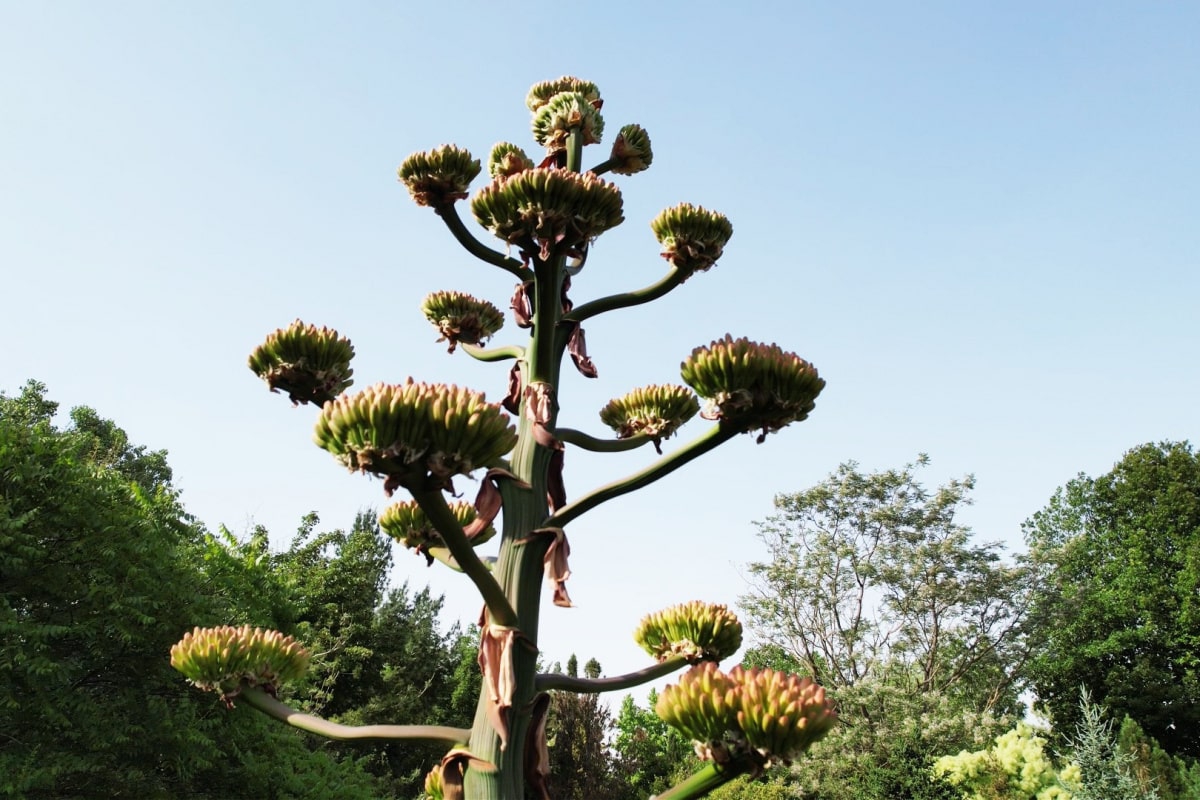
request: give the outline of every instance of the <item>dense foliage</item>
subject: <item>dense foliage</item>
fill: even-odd
[[[1025,525],[1030,548],[1043,565],[1036,598],[1037,655],[1029,670],[1036,695],[1059,730],[1072,731],[1081,719],[1076,699],[1081,686],[1117,717],[1130,716],[1169,753],[1195,758],[1200,755],[1200,458],[1187,443],[1147,444],[1130,450],[1110,472],[1096,479],[1081,475],[1056,492],[1049,504]]]
[[[263,530],[246,541],[208,534],[185,513],[164,454],[133,446],[124,431],[86,407],[72,410],[68,427],[55,427],[56,404],[46,399],[44,387],[31,381],[16,397],[0,396],[0,732],[0,797],[255,798],[417,796],[416,773],[427,766],[429,755],[415,748],[401,755],[369,746],[313,749],[314,740],[240,706],[228,712],[214,698],[191,689],[169,665],[165,654],[183,631],[198,622],[237,621],[301,632],[324,647],[314,681],[299,689],[298,702],[357,719],[393,711],[374,707],[383,697],[423,706],[413,717],[468,713],[478,682],[472,669],[474,653],[457,632],[441,633],[437,623],[440,600],[402,588],[382,599],[382,586],[390,560],[387,542],[362,521],[349,533],[315,534],[315,519],[307,522],[290,551],[272,556]],[[336,676],[351,671],[367,686],[361,694],[351,694]],[[377,691],[385,680],[402,691]]]

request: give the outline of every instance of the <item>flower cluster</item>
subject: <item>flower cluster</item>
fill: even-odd
[[[417,480],[424,485],[432,477],[432,485],[450,489],[450,477],[495,464],[516,445],[518,435],[499,405],[486,403],[484,394],[452,385],[416,383],[411,378],[404,384],[376,384],[352,396],[342,396],[325,405],[314,432],[314,441],[350,469],[388,477],[385,491]]]
[[[732,655],[742,646],[742,626],[736,616],[723,605],[693,601],[671,607],[645,616],[633,636],[638,644],[651,655],[660,661],[676,655],[683,655],[691,661],[708,660],[718,661]]]
[[[732,225],[724,215],[688,203],[684,203],[662,211],[651,223],[651,227],[662,248],[661,254],[676,268],[688,273],[708,270],[723,254],[723,248],[733,234]]]
[[[722,673],[714,662],[705,662],[682,675],[679,684],[665,687],[654,710],[660,718],[697,743],[697,753],[720,763],[747,757],[767,766],[775,762],[789,763],[830,731],[836,722],[836,714],[823,689],[811,680],[767,669],[744,670],[738,666],[728,673]]]
[[[319,405],[339,394],[353,383],[350,364],[355,352],[349,340],[327,327],[318,328],[297,319],[289,327],[277,330],[249,355],[248,364],[252,371],[266,382],[272,391],[285,391],[294,403],[309,402]]]
[[[399,180],[407,187],[416,204],[437,209],[450,205],[457,200],[466,198],[469,185],[481,170],[481,163],[472,157],[471,153],[454,145],[444,145],[430,151],[414,153],[404,160],[398,169]]]
[[[439,341],[449,341],[449,351],[453,352],[458,344],[481,344],[496,333],[504,325],[504,314],[490,302],[478,299],[468,294],[451,291],[443,291],[429,294],[422,303],[422,311],[427,319],[437,328],[440,334]]]
[[[227,699],[236,694],[243,685],[263,687],[271,691],[280,684],[302,677],[309,665],[310,653],[291,637],[275,631],[258,628],[225,626],[214,628],[196,628],[170,649],[171,665],[200,689],[221,692]]]
[[[633,390],[622,397],[610,401],[600,412],[601,421],[616,431],[618,438],[627,438],[638,435],[644,435],[656,440],[670,437],[676,430],[699,412],[699,404],[693,392],[686,387],[673,385],[653,385]]]
[[[394,503],[379,513],[378,523],[385,533],[408,548],[426,554],[431,548],[444,546],[443,538],[417,503],[411,500]],[[470,527],[477,517],[476,509],[471,503],[459,501],[449,503],[449,507],[459,525],[465,529]],[[494,526],[490,524],[470,540],[474,546],[490,540],[496,533]]]
[[[718,419],[742,432],[761,430],[760,443],[768,432],[777,431],[788,424],[805,419],[815,406],[815,400],[825,385],[814,366],[793,353],[786,352],[774,344],[766,345],[727,335],[707,346],[696,348],[680,367],[683,380],[709,402],[703,414],[707,419]]]

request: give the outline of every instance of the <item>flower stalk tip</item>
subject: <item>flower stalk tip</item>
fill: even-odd
[[[620,440],[643,434],[656,442],[672,435],[684,424],[699,412],[700,407],[694,393],[686,387],[673,385],[653,385],[634,390],[622,397],[610,401],[600,412],[601,421],[613,429]]]
[[[733,234],[732,223],[723,215],[686,202],[661,212],[651,223],[651,228],[662,247],[661,255],[675,267],[689,274],[710,269],[723,253],[723,248]]]

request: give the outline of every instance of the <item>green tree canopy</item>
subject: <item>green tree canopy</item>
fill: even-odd
[[[1127,714],[1171,754],[1200,757],[1200,459],[1189,444],[1165,442],[1134,447],[1109,473],[1094,479],[1082,474],[1055,493],[1048,506],[1025,523],[1026,538],[1042,569],[1035,605],[1037,655],[1030,670],[1036,694],[1058,730],[1073,730],[1080,722],[1077,698],[1081,686],[1119,718]]]

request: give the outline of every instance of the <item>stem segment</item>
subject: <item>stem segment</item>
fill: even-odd
[[[580,322],[604,312],[647,303],[662,297],[682,283],[692,273],[673,269],[670,273],[657,282],[640,290],[599,298],[584,304],[573,310],[565,316],[565,320]]]
[[[736,436],[737,432],[721,425],[717,425],[681,449],[656,461],[648,467],[626,478],[598,488],[560,509],[545,520],[540,527],[562,527],[593,508],[611,499],[647,486]]]
[[[257,710],[296,728],[337,740],[400,739],[433,741],[455,745],[469,741],[472,732],[468,729],[428,725],[375,725],[351,726],[333,722],[320,717],[299,712],[272,697],[261,689],[246,687],[237,697]]]
[[[450,204],[438,209],[439,215],[460,244],[471,254],[484,261],[504,269],[517,277],[523,282],[533,278],[532,272],[519,261],[489,248],[476,239],[467,229],[458,213],[455,205]]]
[[[642,670],[606,678],[594,679],[573,677],[556,673],[538,675],[536,681],[536,691],[560,690],[583,694],[590,694],[629,689],[667,675],[688,665],[688,660],[682,656],[674,656]]]

